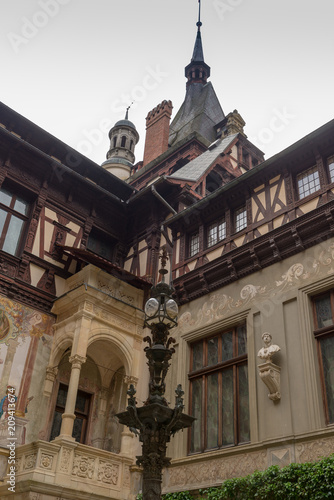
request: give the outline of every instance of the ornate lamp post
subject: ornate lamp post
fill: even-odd
[[[195,418],[183,413],[183,391],[180,384],[176,390],[176,402],[174,410],[170,408],[164,396],[165,392],[165,379],[170,365],[169,361],[175,351],[171,345],[176,341],[169,335],[169,330],[177,325],[178,306],[172,298],[173,288],[165,282],[167,255],[165,251],[160,255],[162,267],[160,273],[162,277],[161,281],[151,289],[151,298],[145,303],[145,326],[151,329],[152,339],[149,335],[143,339],[149,344],[144,350],[147,356],[150,376],[149,387],[149,397],[142,407],[137,408],[134,387],[130,385],[127,410],[117,415],[120,423],[129,427],[131,431],[136,433],[142,443],[142,455],[137,458],[137,464],[143,466],[143,500],[161,499],[162,469],[170,464],[170,458],[166,457],[167,444],[175,433],[183,428],[190,427]]]

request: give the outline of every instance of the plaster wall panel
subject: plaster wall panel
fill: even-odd
[[[45,271],[45,269],[38,266],[32,263],[30,263],[30,269],[31,281],[31,285],[36,287],[38,282],[39,282]]]
[[[313,210],[317,207],[319,201],[319,197],[314,199],[313,199],[308,202],[304,204],[300,205],[300,208],[304,214],[305,214]]]
[[[276,228],[281,226],[284,218],[284,215],[282,215],[278,217],[273,220],[273,228],[276,229]]]
[[[295,433],[307,432],[310,427],[307,408],[307,398],[305,380],[305,371],[310,369],[305,359],[296,364],[296,356],[302,357],[303,353],[301,345],[301,335],[309,335],[306,331],[301,332],[299,324],[298,303],[296,298],[283,304],[284,323],[284,327],[286,335],[286,354],[288,374],[288,380],[292,414],[292,431]]]

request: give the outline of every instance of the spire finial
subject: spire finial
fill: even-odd
[[[126,109],[125,121],[126,120],[128,120],[128,112],[131,107],[133,103],[132,101],[131,103]]]
[[[201,15],[201,0],[198,0],[199,6],[198,22],[196,24],[198,27],[198,31],[200,31],[200,27],[202,26],[202,23],[200,19]]]

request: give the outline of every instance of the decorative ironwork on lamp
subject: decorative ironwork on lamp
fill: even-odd
[[[176,340],[169,336],[169,330],[177,325],[178,306],[172,297],[173,287],[165,283],[165,275],[169,272],[165,269],[168,258],[165,249],[160,257],[162,266],[159,272],[162,277],[160,282],[151,288],[151,296],[145,304],[145,326],[151,330],[152,335],[144,338],[148,345],[145,349],[150,374],[149,389],[149,397],[142,407],[137,407],[135,395],[135,388],[131,385],[128,391],[128,405],[126,411],[117,415],[119,422],[129,427],[131,431],[137,433],[142,444],[142,456],[137,457],[137,464],[143,466],[143,500],[159,500],[161,495],[162,470],[170,464],[170,458],[166,457],[167,444],[172,436],[178,431],[191,426],[195,418],[183,413],[183,391],[180,384],[175,391],[176,395],[175,408],[170,408],[164,396],[165,392],[165,380],[172,355],[175,351],[172,345]]]

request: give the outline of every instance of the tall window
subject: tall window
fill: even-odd
[[[195,255],[199,252],[199,235],[200,234],[196,233],[190,236],[189,245],[189,253],[190,257],[194,256]]]
[[[247,211],[245,206],[244,206],[242,207],[241,207],[235,211],[235,232],[238,232],[242,230],[247,227]]]
[[[224,219],[214,223],[209,226],[207,235],[208,241],[208,247],[210,247],[214,245],[220,241],[226,238],[226,223]]]
[[[334,181],[334,156],[328,159],[328,166],[330,178],[330,182],[333,183]]]
[[[75,418],[72,435],[78,443],[85,443],[88,423],[90,404],[91,395],[83,391],[78,391],[75,409]],[[62,416],[65,410],[68,388],[65,384],[60,384],[57,399],[53,422],[51,431],[50,440],[51,442],[56,437],[60,435]]]
[[[207,450],[236,445],[250,441],[247,354],[246,326],[242,325],[231,329],[213,337],[199,341],[191,345],[191,370],[189,374],[190,384],[190,399],[191,413],[196,419],[192,426],[190,433],[190,453],[203,452]]]
[[[19,196],[3,188],[0,191],[0,250],[2,250],[13,255],[17,255],[25,222],[27,221],[29,206],[28,202]]]
[[[314,317],[315,329],[314,334],[317,341],[321,378],[326,419],[328,424],[334,424],[334,290],[331,291],[313,299],[314,311]]]
[[[313,167],[308,169],[309,170],[304,171],[297,176],[297,185],[298,189],[299,199],[302,199],[307,196],[315,192],[320,189],[320,183],[319,174],[318,170],[316,166]]]

